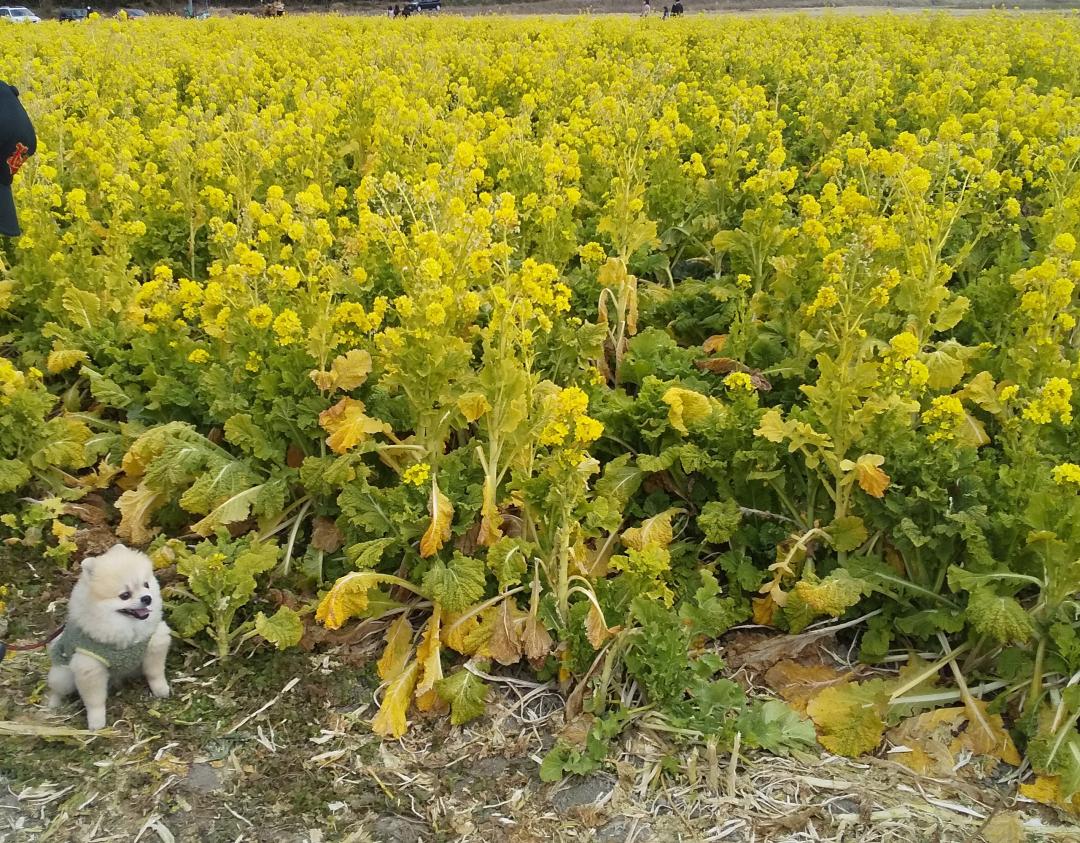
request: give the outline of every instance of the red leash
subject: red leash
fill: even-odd
[[[17,645],[8,645],[0,641],[0,661],[3,661],[8,651],[15,652],[21,652],[44,648],[61,634],[65,627],[62,625],[52,632],[48,637],[41,641],[29,644]]]

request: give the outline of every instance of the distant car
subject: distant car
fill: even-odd
[[[0,9],[0,20],[7,20],[14,23],[38,23],[42,19],[25,7],[18,7],[2,6]]]
[[[131,8],[119,8],[116,13],[116,17],[120,17],[122,13],[128,19],[146,18],[149,16],[147,12],[141,9]]]
[[[61,10],[58,15],[58,20],[62,22],[69,22],[84,21],[88,19],[89,14],[87,9],[83,8],[70,8]]]
[[[412,2],[406,3],[405,8],[409,14],[414,14],[427,11],[441,11],[441,0],[412,0]]]

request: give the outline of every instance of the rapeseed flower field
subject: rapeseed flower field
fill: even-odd
[[[255,646],[293,647],[313,631],[385,616],[376,733],[398,739],[416,718],[447,714],[455,726],[483,715],[489,673],[520,664],[592,716],[587,741],[556,743],[540,771],[548,780],[601,767],[611,739],[640,720],[688,744],[857,755],[905,743],[903,762],[928,775],[959,756],[1033,768],[1025,794],[1068,811],[1080,807],[1080,424],[1077,420],[1080,181],[1080,27],[1072,15],[974,17],[423,19],[152,20],[21,27],[0,45],[0,77],[17,86],[38,130],[39,148],[14,181],[24,235],[5,246],[0,286],[0,534],[66,568],[101,526],[151,553],[171,588],[170,621],[179,637],[226,660]],[[724,633],[745,623],[793,636],[816,624],[837,625],[869,678],[817,664],[813,682],[774,682],[778,698],[760,699],[724,673]]]

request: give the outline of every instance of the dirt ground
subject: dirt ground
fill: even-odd
[[[377,682],[372,668],[377,636],[317,652],[251,652],[220,663],[186,642],[176,642],[168,659],[172,697],[155,701],[140,681],[131,683],[109,699],[109,730],[103,734],[84,733],[84,716],[76,700],[54,715],[43,707],[47,658],[39,651],[0,662],[0,839],[1,843],[121,841],[269,841],[288,843],[453,841],[493,843],[556,841],[731,841],[735,843],[829,841],[910,843],[1023,840],[1080,841],[1080,830],[1044,807],[1015,798],[1017,771],[1006,768],[978,785],[921,777],[884,758],[845,759],[833,756],[787,758],[744,754],[714,757],[649,730],[631,730],[601,772],[551,785],[539,781],[539,763],[563,725],[563,700],[554,689],[518,676],[499,676],[487,715],[466,727],[454,728],[445,719],[416,723],[403,740],[382,742],[369,731]],[[72,576],[44,580],[27,557],[0,549],[0,581],[17,585],[8,599],[8,641],[39,638],[60,623]],[[1003,821],[1022,836],[982,837],[983,828]]]

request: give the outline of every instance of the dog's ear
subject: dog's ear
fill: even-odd
[[[89,576],[93,576],[95,564],[97,560],[96,557],[85,557],[81,563],[81,572]]]

